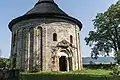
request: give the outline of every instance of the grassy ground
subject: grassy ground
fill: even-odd
[[[93,69],[85,69],[81,71],[67,72],[46,72],[32,73],[22,73],[21,76],[21,80],[120,80],[120,77],[115,77],[109,74],[113,71],[108,70],[98,69],[91,70]]]

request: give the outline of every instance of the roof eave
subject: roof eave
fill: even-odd
[[[10,30],[12,31],[12,27],[17,23],[21,21],[30,19],[39,18],[58,18],[65,19],[71,21],[75,23],[79,26],[80,30],[82,29],[82,23],[78,20],[72,17],[64,15],[55,14],[51,14],[47,13],[49,14],[45,13],[47,14],[36,14],[24,15],[14,19],[8,24],[10,25],[8,25]]]

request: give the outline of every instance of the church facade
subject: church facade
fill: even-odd
[[[58,5],[52,0],[39,0],[31,10],[29,11],[24,15],[12,20],[9,24],[9,29],[11,30],[12,34],[11,53],[11,57],[12,59],[13,55],[16,55],[16,68],[20,69],[24,71],[36,71],[34,70],[41,71],[68,71],[81,70],[82,68],[82,61],[80,45],[80,31],[82,27],[82,25],[80,21],[68,15],[58,7]]]

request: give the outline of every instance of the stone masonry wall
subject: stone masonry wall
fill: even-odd
[[[12,40],[11,55],[17,53],[17,68],[22,69],[24,70],[22,71],[30,71],[34,70],[43,71],[51,71],[52,69],[52,51],[57,45],[57,44],[63,40],[65,40],[69,42],[70,44],[70,35],[74,36],[73,37],[73,43],[72,45],[76,48],[72,49],[73,55],[74,53],[72,61],[73,65],[72,66],[73,70],[81,70],[82,68],[82,61],[80,47],[80,41],[79,37],[80,33],[79,27],[76,24],[69,21],[64,20],[60,19],[29,19],[31,20],[26,20],[18,23],[13,26],[12,31],[12,38],[16,40]],[[57,41],[53,41],[53,34],[56,33],[57,35]],[[55,70],[59,71],[59,65],[58,67],[56,63]]]

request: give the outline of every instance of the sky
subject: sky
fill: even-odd
[[[55,1],[63,11],[64,11],[69,15],[73,17],[74,17],[82,22],[83,26],[83,27],[80,33],[81,33],[80,38],[82,54],[83,57],[89,57],[90,55],[91,49],[88,45],[87,47],[86,44],[84,40],[85,37],[87,37],[90,30],[94,30],[92,29],[94,28],[92,20],[94,19],[98,12],[99,13],[104,12],[109,8],[111,4],[116,3],[117,0],[55,0]],[[11,20],[24,14],[34,6],[34,4],[39,0],[2,0],[0,3],[0,48],[2,52],[1,56],[4,57],[8,57],[10,56],[11,42],[11,33],[9,29],[8,30],[8,25]]]

